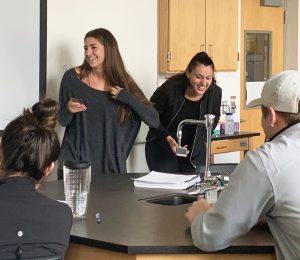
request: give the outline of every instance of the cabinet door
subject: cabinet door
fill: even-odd
[[[169,28],[169,47],[170,55],[168,63],[168,71],[173,72],[180,71],[184,71],[190,60],[196,53],[200,51],[205,50],[205,0],[169,0],[169,22],[168,20]]]
[[[215,69],[220,71],[233,71],[237,69],[238,53],[237,47],[238,39],[238,0],[206,0],[206,50],[209,55],[213,60],[215,64]]]

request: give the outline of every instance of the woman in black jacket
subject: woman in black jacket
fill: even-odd
[[[150,128],[148,133],[145,151],[147,163],[150,170],[165,172],[180,173],[193,173],[196,167],[205,164],[206,143],[206,129],[204,125],[185,125],[183,128],[182,144],[187,146],[189,153],[187,157],[178,157],[175,155],[177,144],[176,132],[178,124],[184,119],[198,119],[203,120],[205,114],[215,114],[214,129],[219,122],[222,93],[221,88],[217,86],[214,76],[214,64],[211,58],[204,52],[200,52],[195,55],[189,63],[185,72],[177,74],[171,77],[156,90],[150,99],[153,103],[159,114],[160,118],[160,126],[157,128]]]

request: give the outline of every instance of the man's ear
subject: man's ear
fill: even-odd
[[[271,127],[275,127],[273,126],[278,122],[278,118],[276,112],[273,108],[268,108],[269,118],[270,122],[269,122]]]

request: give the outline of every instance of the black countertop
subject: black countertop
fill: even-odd
[[[234,139],[248,137],[260,136],[260,133],[256,132],[239,132],[239,133],[228,135],[224,134],[216,135],[212,135],[212,141],[215,141],[229,139]]]
[[[187,208],[190,204],[186,204],[177,206],[168,206],[155,204],[146,202],[148,198],[167,194],[180,193],[184,193],[186,191],[155,189],[134,188],[131,177],[138,177],[145,174],[105,174],[107,175],[92,176],[91,189],[87,211],[87,216],[85,220],[74,220],[70,240],[71,242],[121,252],[132,254],[191,253],[202,253],[202,251],[193,246],[188,223],[184,216]],[[267,225],[255,227],[246,235],[238,239],[228,248],[218,252],[227,253],[275,253],[272,238]],[[61,181],[50,181],[43,184],[40,191],[53,199],[64,200],[63,187],[63,182]],[[98,211],[101,216],[101,223],[97,224],[95,216]]]

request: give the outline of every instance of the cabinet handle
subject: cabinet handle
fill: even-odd
[[[219,146],[215,148],[220,150],[226,148],[227,148],[227,146]]]
[[[213,45],[210,44],[208,48],[208,53],[211,58],[213,58]]]

